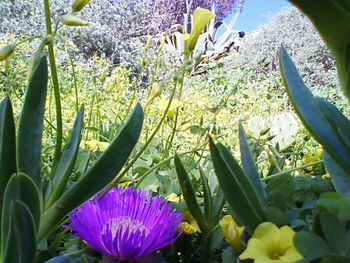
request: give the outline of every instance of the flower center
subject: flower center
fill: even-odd
[[[276,251],[274,252],[273,253],[271,257],[273,259],[279,259],[280,256],[278,252]]]
[[[113,218],[109,219],[103,226],[101,232],[102,235],[106,234],[109,230],[110,231],[113,239],[115,238],[118,232],[121,232],[121,235],[124,235],[127,231],[129,237],[132,233],[139,232],[144,232],[146,236],[150,232],[141,221],[125,216],[126,217],[121,217]]]

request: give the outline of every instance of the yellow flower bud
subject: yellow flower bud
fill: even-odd
[[[180,199],[180,197],[178,197],[175,193],[171,193],[166,199],[170,202],[179,203]]]
[[[4,61],[5,60],[15,51],[16,45],[12,44],[7,44],[9,45],[6,45],[0,48],[0,61]]]
[[[32,75],[39,64],[41,60],[42,54],[41,50],[39,49],[35,51],[32,55],[30,59],[29,77],[30,79]]]
[[[215,17],[214,13],[206,9],[202,8],[197,8],[194,12],[192,26],[193,24],[193,27],[190,35],[184,35],[185,53],[186,56],[188,53],[193,51],[195,47],[199,37],[204,29],[210,21],[211,20]]]
[[[82,10],[90,1],[91,0],[75,0],[72,4],[72,12],[78,12]]]
[[[163,46],[166,40],[166,35],[163,35],[160,43],[158,47],[159,50],[162,50],[163,48]]]
[[[181,226],[181,231],[182,229],[183,233],[188,235],[193,234],[196,232],[194,228],[187,222],[182,222],[180,226]]]
[[[236,222],[233,219],[231,215],[225,215],[219,222],[219,224],[223,233],[225,239],[227,243],[231,246],[234,251],[238,253],[242,251],[241,250],[240,240],[244,227],[242,227],[238,226]]]
[[[145,48],[146,52],[150,47],[152,43],[153,37],[154,36],[149,36],[146,43]]]
[[[69,26],[85,26],[89,23],[83,20],[78,17],[68,14],[67,15],[63,15],[61,18],[61,21],[64,25]]]

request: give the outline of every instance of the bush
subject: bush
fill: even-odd
[[[281,11],[266,24],[261,26],[255,33],[247,34],[245,42],[241,45],[239,54],[234,56],[235,63],[252,68],[258,68],[260,73],[264,74],[277,72],[278,66],[278,48],[282,45],[289,50],[293,57],[296,64],[308,85],[317,87],[337,84],[335,61],[333,57],[326,45],[322,41],[314,27],[306,17],[301,12],[294,8],[290,8]]]

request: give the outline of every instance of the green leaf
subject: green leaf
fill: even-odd
[[[308,16],[321,35],[328,46],[334,54],[336,59],[337,67],[341,85],[347,97],[350,98],[350,80],[349,76],[350,66],[350,22],[350,1],[348,0],[289,0],[295,5],[304,13]],[[336,19],[334,18],[336,13]]]
[[[325,212],[327,213],[322,213],[320,216],[320,221],[323,233],[327,242],[329,248],[338,255],[341,256],[346,256],[346,251],[350,244],[347,244],[346,239],[346,229],[343,225],[341,221],[335,215]]]
[[[219,182],[228,203],[231,207],[235,216],[246,228],[249,233],[252,234],[257,226],[266,220],[266,216],[262,205],[251,183],[231,154],[222,144],[215,145],[211,138],[209,139],[210,149],[216,175],[217,175]]]
[[[281,71],[288,94],[294,107],[300,118],[308,130],[340,166],[350,175],[350,152],[348,134],[350,134],[350,123],[340,112],[336,107],[324,101],[323,99],[315,98],[303,82],[295,66],[284,49],[282,47],[280,54]]]
[[[11,205],[14,200],[20,201],[24,203],[28,208],[33,217],[35,229],[38,229],[39,225],[41,212],[40,205],[40,201],[38,189],[32,179],[28,176],[22,173],[17,174],[13,174],[10,179],[6,187],[4,195],[4,204],[2,209],[1,242],[2,246],[2,251],[4,251],[5,241],[8,237],[11,223],[11,220],[9,216],[11,212]]]
[[[350,197],[350,177],[347,173],[341,166],[336,163],[329,154],[325,152],[323,156],[325,168],[330,172],[331,176],[331,180],[334,187],[336,191],[337,192],[343,195]]]
[[[143,121],[143,111],[141,105],[137,104],[132,114],[120,130],[108,147],[79,180],[75,184],[75,185],[62,195],[48,210],[43,213],[39,230],[38,238],[39,242],[43,238],[71,211],[76,208],[101,190],[109,183],[110,183],[123,167],[138,140],[141,132]]]
[[[42,139],[44,115],[46,98],[48,75],[47,62],[46,57],[43,57],[40,63],[36,69],[31,79],[27,90],[19,123],[17,138],[17,166],[19,171],[25,173],[33,179],[40,191],[41,189],[41,155]]]
[[[29,263],[34,262],[35,257],[36,253],[36,231],[34,223],[34,219],[32,214],[30,210],[26,204],[18,200],[12,200],[10,207],[10,217],[11,221],[10,228],[9,232],[10,232],[9,238],[7,239],[6,246],[4,253],[3,262],[10,263]]]
[[[267,200],[267,196],[262,184],[257,167],[252,154],[249,147],[245,132],[241,123],[239,125],[239,131],[240,147],[241,157],[243,169],[248,178],[253,186],[262,204],[266,205]]]
[[[60,256],[56,257],[44,262],[45,263],[70,263],[72,260],[72,258],[62,255],[64,256]]]
[[[15,126],[13,116],[11,103],[9,98],[5,97],[0,104],[0,226],[1,224],[1,219],[3,200],[4,191],[7,184],[12,174],[16,172],[16,166],[15,141]]]
[[[199,170],[201,178],[203,190],[204,200],[205,215],[208,220],[208,221],[211,221],[212,217],[212,201],[210,189],[208,184],[208,180],[202,168],[199,165]],[[209,223],[210,226],[210,222],[207,223]]]
[[[310,261],[315,260],[321,258],[325,256],[333,256],[334,254],[328,247],[326,243],[322,238],[315,234],[311,232],[299,232],[295,234],[293,241],[295,246],[299,252],[306,260]]]
[[[195,191],[190,178],[183,165],[181,160],[178,155],[175,155],[175,159],[174,159],[176,171],[178,176],[179,183],[181,187],[184,199],[186,203],[187,207],[189,211],[195,219],[197,221],[198,225],[202,232],[206,232],[208,230],[208,226],[205,218],[204,218],[196,197]]]
[[[81,136],[81,132],[83,125],[83,121],[84,111],[83,107],[81,107],[76,119],[70,138],[63,151],[63,153],[59,161],[53,180],[53,191],[45,207],[49,207],[53,202],[57,200],[63,192],[74,167],[77,158]]]
[[[225,203],[225,197],[222,188],[219,186],[218,185],[214,199],[212,203],[212,209],[213,209],[212,213],[213,219],[212,217],[212,222],[216,222],[221,218],[223,207]]]

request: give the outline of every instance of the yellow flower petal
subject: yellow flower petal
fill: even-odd
[[[197,42],[199,37],[204,29],[210,21],[212,19],[215,17],[215,14],[209,10],[202,8],[196,8],[193,15],[193,24],[192,22],[193,27],[190,36],[184,38],[186,47],[185,50],[190,52],[193,51]]]
[[[255,263],[286,263],[286,262],[280,259],[272,259],[269,257],[265,255],[260,255],[262,256],[257,257],[254,262]]]
[[[294,246],[293,246],[289,248],[288,248],[283,255],[279,257],[279,258],[285,262],[290,263],[296,262],[297,261],[303,259],[303,256],[298,252]]]
[[[246,250],[238,257],[241,259],[254,259],[258,257],[259,256],[264,255],[269,256],[270,253],[268,248],[268,244],[266,243],[264,243],[260,240],[255,238],[251,238],[248,242],[248,244]]]
[[[240,239],[243,231],[243,227],[239,227],[233,219],[231,215],[225,215],[219,222],[219,224],[223,233],[225,239],[228,244],[238,253],[241,251]]]
[[[262,241],[271,244],[268,246],[272,247],[276,247],[280,238],[280,231],[278,227],[272,223],[268,222],[265,222],[261,224],[255,229],[253,236],[255,238],[262,240]]]
[[[293,246],[293,238],[295,234],[295,232],[288,226],[284,226],[280,228],[280,238],[278,244],[278,249],[281,255],[283,255],[288,248],[292,246]]]

